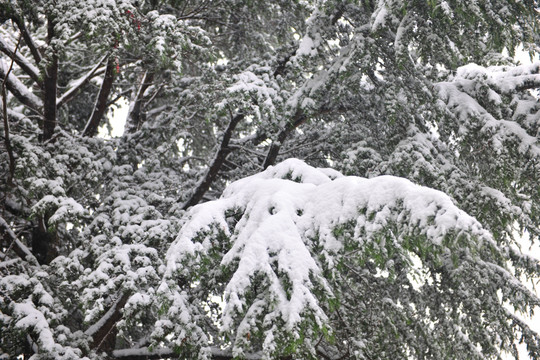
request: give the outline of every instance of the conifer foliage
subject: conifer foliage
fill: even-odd
[[[527,250],[540,248],[540,61],[540,5],[537,0],[330,0],[326,1],[188,0],[0,0],[0,74],[1,96],[0,187],[0,358],[51,359],[473,359],[540,358],[540,335],[530,327],[529,316],[540,309],[540,300],[531,286],[540,276],[540,262]],[[522,65],[513,58],[517,47],[523,47],[533,61]],[[110,137],[110,130],[126,117],[122,136]]]

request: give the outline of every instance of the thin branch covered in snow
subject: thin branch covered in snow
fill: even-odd
[[[39,85],[41,85],[41,82],[39,74],[39,69],[35,66],[19,52],[17,50],[17,45],[14,51],[12,48],[4,39],[0,38],[0,51],[4,52],[8,57],[13,59],[22,70],[27,74]]]
[[[28,88],[21,82],[17,76],[12,73],[9,74],[6,79],[6,69],[7,67],[4,61],[0,58],[0,77],[3,81],[5,78],[7,88],[21,103],[27,106],[33,110],[37,113],[40,113],[43,107],[43,103],[41,99],[37,96]]]
[[[62,94],[57,100],[57,107],[59,108],[66,103],[67,103],[75,97],[78,91],[94,77],[102,74],[106,72],[106,67],[101,67],[102,64],[110,55],[107,54],[100,59],[90,71],[80,78],[75,81],[73,81],[69,89]]]

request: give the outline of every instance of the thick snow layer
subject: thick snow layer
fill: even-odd
[[[221,199],[196,206],[189,213],[189,219],[168,251],[166,279],[174,281],[175,275],[184,271],[182,263],[204,256],[216,245],[211,236],[200,238],[201,232],[215,233],[216,227],[230,237],[231,246],[221,259],[221,265],[234,270],[225,288],[223,316],[223,330],[233,330],[240,313],[244,317],[238,327],[238,334],[247,333],[254,319],[264,315],[264,322],[271,323],[277,318],[282,319],[287,330],[293,330],[300,322],[305,312],[310,312],[321,324],[326,317],[312,291],[316,282],[325,287],[312,245],[316,237],[326,254],[334,254],[343,248],[343,242],[333,234],[337,226],[353,221],[355,225],[355,240],[361,243],[380,232],[392,222],[424,234],[430,243],[438,247],[449,232],[474,234],[479,237],[490,238],[488,234],[475,219],[456,207],[448,196],[441,192],[414,184],[406,179],[388,176],[374,178],[344,177],[340,173],[327,169],[315,169],[296,159],[290,159],[261,173],[235,182],[226,189]],[[265,279],[267,295],[249,302],[244,295],[250,291],[253,279],[259,276]],[[225,213],[232,211],[243,215],[232,228]],[[270,330],[268,336],[273,336]]]
[[[316,48],[317,46],[313,40],[309,35],[305,35],[300,42],[298,49],[296,53],[296,56],[314,56],[318,53],[317,52]]]
[[[505,150],[505,144],[517,141],[518,149],[521,153],[529,153],[535,156],[540,155],[540,150],[537,137],[531,135],[517,122],[498,118],[496,114],[490,112],[488,108],[476,99],[481,96],[480,92],[485,86],[489,87],[487,95],[490,102],[499,105],[502,101],[501,95],[514,93],[520,89],[540,83],[540,61],[532,64],[512,67],[499,66],[483,67],[475,64],[471,64],[458,68],[455,75],[450,81],[437,83],[436,86],[439,96],[463,124],[467,124],[473,119],[477,119],[483,122],[482,132],[490,135],[494,150],[499,153]],[[517,114],[532,115],[527,113],[527,108],[530,104],[517,102]],[[466,131],[466,126],[462,126],[461,131]]]

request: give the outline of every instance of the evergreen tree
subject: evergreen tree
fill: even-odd
[[[0,0],[0,69],[2,116],[0,150],[0,357],[43,359],[234,359],[488,359],[517,358],[520,343],[531,359],[540,358],[540,337],[525,320],[540,306],[540,299],[529,287],[540,275],[540,262],[519,245],[525,236],[536,249],[540,239],[540,61],[521,65],[512,58],[520,45],[535,58],[540,46],[540,4],[535,0],[422,1],[382,0],[277,1],[143,0]],[[122,101],[130,103],[122,137],[96,136],[107,132]]]

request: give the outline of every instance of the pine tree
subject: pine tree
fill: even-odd
[[[540,275],[540,262],[521,247],[523,236],[537,249],[540,238],[540,104],[540,63],[520,64],[512,58],[520,45],[535,58],[540,42],[539,3],[533,0],[425,1],[327,1],[91,0],[0,0],[0,75],[2,95],[2,139],[0,147],[0,354],[1,358],[64,359],[234,359],[485,359],[518,358],[518,345],[533,359],[540,358],[540,337],[526,320],[540,306],[540,299],[529,287]],[[122,137],[96,136],[108,132],[122,101],[130,103]]]

